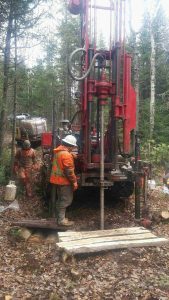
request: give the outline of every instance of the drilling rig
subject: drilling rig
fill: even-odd
[[[135,190],[135,218],[140,219],[140,207],[141,197],[145,201],[146,181],[149,173],[147,164],[141,161],[140,156],[140,142],[136,130],[136,94],[131,82],[131,55],[126,52],[125,47],[125,0],[108,0],[104,1],[94,0],[70,0],[68,6],[70,13],[80,16],[81,30],[81,47],[73,51],[69,58],[68,67],[70,75],[77,83],[80,107],[72,120],[72,130],[78,140],[79,149],[78,152],[81,158],[77,166],[77,170],[80,184],[81,187],[87,187],[98,186],[100,190],[101,230],[104,226],[104,195],[105,189],[109,189],[111,196],[115,190],[120,196],[129,197]],[[99,30],[102,28],[107,40],[107,44],[104,48],[99,45]],[[77,76],[75,63],[79,58],[78,65],[80,65],[80,71]]]
[[[79,183],[79,188],[84,189],[96,188],[100,189],[100,228],[104,230],[104,213],[105,191],[109,193],[109,198],[118,196],[127,198],[134,193],[135,197],[135,219],[140,219],[142,204],[146,206],[147,190],[147,180],[150,175],[150,167],[149,163],[143,162],[140,157],[140,141],[139,136],[136,130],[136,94],[131,82],[131,65],[132,59],[131,55],[126,52],[125,45],[125,0],[70,0],[68,6],[69,12],[80,17],[81,35],[81,43],[80,48],[74,50],[71,54],[68,60],[68,67],[69,73],[73,80],[76,91],[78,109],[71,121],[71,126],[72,134],[77,137],[78,149],[76,167],[76,172]],[[106,41],[100,45],[99,38],[100,31]]]

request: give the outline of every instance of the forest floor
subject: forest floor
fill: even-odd
[[[62,255],[56,245],[57,239],[57,234],[55,231],[35,230],[29,238],[25,240],[18,235],[18,229],[10,224],[13,220],[43,218],[46,213],[42,201],[38,195],[29,200],[21,192],[17,199],[19,206],[19,210],[7,209],[0,214],[0,299],[11,300],[23,299],[66,300],[100,300],[104,299],[123,300],[165,300],[169,299],[169,245],[167,244],[161,246],[133,248],[118,250],[113,250],[90,255],[77,255],[72,259],[64,260]],[[100,212],[98,203],[99,199],[94,199],[76,200],[72,207],[68,211],[68,217],[75,221],[75,225],[74,230],[95,230],[99,229]],[[106,203],[105,212],[105,229],[138,226],[135,222],[134,217],[134,205],[132,197],[126,205],[122,202],[115,205],[110,201]],[[157,188],[149,194],[149,201],[150,211],[157,216],[159,211],[164,210],[169,210],[169,195],[163,193],[161,188]],[[158,236],[169,237],[169,223],[163,222],[157,217],[153,219],[150,230]],[[2,197],[4,191],[1,187],[0,194],[0,205],[9,205]]]

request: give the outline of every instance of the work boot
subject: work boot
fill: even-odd
[[[70,226],[74,225],[74,222],[72,221],[70,221],[66,218],[65,217],[62,221],[58,221],[58,224],[61,225],[66,226]]]

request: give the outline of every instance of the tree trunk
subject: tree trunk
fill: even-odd
[[[15,29],[14,36],[15,54],[14,63],[14,89],[13,106],[13,122],[12,135],[12,139],[11,156],[11,178],[15,177],[14,176],[14,172],[13,171],[14,167],[15,151],[15,145],[16,127],[16,115],[17,97],[17,34],[16,11],[15,13],[15,20],[14,25]]]
[[[149,26],[151,26],[150,31],[151,37],[150,35],[151,43],[151,56],[150,67],[151,72],[150,81],[151,79],[150,85],[151,89],[150,94],[150,139],[152,139],[154,130],[154,126],[155,110],[155,45],[154,36],[152,30],[152,25]]]
[[[6,118],[7,100],[8,88],[9,78],[9,74],[10,56],[10,48],[11,42],[12,24],[13,20],[12,15],[12,1],[10,7],[10,12],[9,14],[7,30],[6,37],[4,53],[4,67],[3,74],[4,78],[3,85],[2,106],[0,116],[0,159],[2,156],[4,141],[6,124]]]
[[[68,119],[69,117],[69,107],[68,90],[68,66],[67,68],[68,64],[68,44],[66,39],[65,48],[66,54],[65,52],[66,60],[65,58],[66,63],[65,68],[64,85],[65,90],[64,91],[64,119]],[[65,11],[65,22],[67,28],[67,8]],[[66,5],[65,6],[66,8]]]

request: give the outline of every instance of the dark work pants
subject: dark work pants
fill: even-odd
[[[56,211],[58,222],[60,222],[64,220],[66,211],[66,208],[71,205],[71,204],[73,200],[73,187],[70,185],[57,185],[57,196],[56,207]]]

